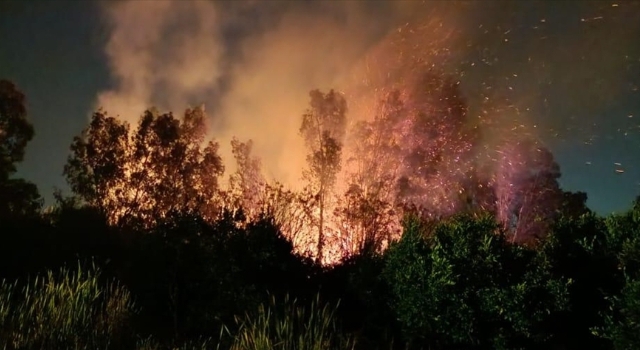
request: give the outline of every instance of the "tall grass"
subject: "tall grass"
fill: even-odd
[[[191,340],[178,344],[174,344],[170,346],[162,344],[154,339],[153,337],[149,336],[150,337],[142,338],[138,339],[135,349],[138,350],[204,350],[220,350],[221,348],[220,344],[215,342],[215,340],[208,338],[202,338]]]
[[[133,348],[150,350],[168,348],[151,338],[138,338],[137,343],[128,328],[128,321],[134,312],[134,306],[128,291],[116,282],[100,283],[100,270],[94,267],[86,269],[79,266],[76,270],[62,269],[56,274],[51,271],[27,281],[0,282],[0,349],[108,349]],[[219,349],[229,347],[233,350],[352,350],[355,346],[354,338],[343,333],[337,325],[335,314],[337,308],[321,302],[318,295],[310,304],[303,304],[286,296],[281,301],[272,296],[269,302],[259,307],[257,311],[236,318],[236,331],[233,335],[227,330],[221,334],[218,343],[212,339],[199,339],[168,347],[172,349]],[[227,345],[222,346],[224,333],[229,336]]]
[[[295,299],[291,299],[287,295],[281,302],[272,296],[269,304],[260,306],[255,314],[246,314],[241,318],[235,318],[239,328],[234,340],[231,350],[325,350],[332,349],[341,350],[354,349],[356,340],[352,337],[344,335],[336,325],[335,313],[338,306],[334,307],[321,303],[319,296],[309,305],[302,305]]]
[[[22,283],[18,281],[11,283],[3,280],[0,284],[0,349],[103,349],[111,347],[118,347],[125,338],[127,322],[133,311],[133,303],[129,292],[118,283],[112,282],[102,285],[100,281],[100,271],[94,266],[85,270],[79,265],[75,272],[63,267],[56,275],[51,271]]]

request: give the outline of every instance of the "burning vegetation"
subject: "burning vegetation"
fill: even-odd
[[[605,40],[612,50],[584,49],[554,30],[566,6],[527,2],[313,2],[157,1],[104,2],[100,8],[110,30],[105,49],[114,86],[99,93],[88,125],[73,140],[63,173],[72,193],[55,192],[56,205],[45,210],[36,185],[14,177],[34,130],[26,117],[25,96],[10,81],[0,80],[0,276],[14,281],[0,280],[0,348],[17,348],[366,350],[595,348],[600,350],[640,348],[640,196],[628,212],[602,217],[587,207],[587,193],[566,191],[559,185],[561,171],[545,139],[572,136],[581,147],[598,144],[600,135],[583,135],[598,126],[585,116],[575,128],[549,121],[550,110],[574,113],[575,103],[596,111],[611,102],[615,92],[598,88],[603,76],[616,76],[619,66],[603,63],[632,41],[631,30],[616,38],[609,18],[640,18],[637,4],[574,5],[571,32],[578,43]],[[610,175],[624,180],[634,175],[634,160],[608,159]],[[625,55],[625,75],[639,66]],[[638,129],[619,125],[618,132],[626,137]],[[637,118],[624,110],[623,121],[629,127]],[[598,162],[580,160],[580,165],[595,169]],[[553,100],[552,95],[562,89],[566,98]],[[638,81],[625,82],[635,95]],[[581,38],[586,25],[596,34]],[[549,10],[545,17],[535,18],[530,14]],[[593,66],[604,68],[592,77]]]
[[[427,69],[380,92],[371,115],[351,116],[347,97],[336,90],[309,92],[309,107],[299,115],[299,132],[306,148],[306,166],[299,170],[304,186],[297,192],[277,182],[266,180],[251,140],[243,141],[234,138],[231,143],[236,170],[224,179],[225,166],[215,141],[207,139],[206,116],[203,108],[188,109],[179,117],[152,109],[143,113],[134,129],[124,120],[111,117],[103,109],[94,113],[89,127],[74,140],[64,173],[73,190],[81,199],[104,212],[113,224],[152,227],[174,213],[192,213],[212,222],[228,212],[240,215],[248,222],[265,215],[271,216],[298,251],[325,263],[333,263],[364,250],[380,251],[399,238],[401,218],[411,213],[430,220],[446,218],[459,213],[473,214],[492,213],[516,242],[532,242],[544,235],[545,225],[558,213],[563,195],[558,185],[559,169],[550,152],[534,140],[515,133],[492,150],[483,141],[483,125],[471,122],[459,83],[441,71]]]

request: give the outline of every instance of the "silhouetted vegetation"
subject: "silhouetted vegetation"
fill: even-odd
[[[377,139],[378,164],[370,152],[363,156],[364,171],[351,182],[343,203],[332,197],[334,213],[328,213],[329,193],[339,169],[346,102],[337,92],[312,94],[312,108],[305,114],[302,131],[315,145],[308,144],[311,187],[298,194],[264,182],[249,142],[232,141],[238,168],[227,191],[219,184],[224,168],[214,141],[205,142],[204,111],[190,108],[182,118],[145,111],[135,132],[130,133],[128,124],[98,111],[85,133],[74,140],[65,173],[74,192],[69,197],[56,192],[56,204],[43,211],[36,186],[12,176],[34,131],[27,121],[23,95],[10,82],[0,81],[0,345],[6,349],[390,349],[640,349],[640,196],[627,212],[602,218],[586,208],[586,194],[563,192],[556,182],[561,173],[550,152],[533,143],[519,142],[524,169],[504,168],[499,178],[456,170],[451,179],[465,172],[467,180],[453,196],[443,194],[442,203],[454,203],[435,216],[432,202],[406,202],[413,196],[424,197],[438,166],[453,161],[441,154],[433,165],[430,153],[447,151],[442,138],[455,134],[457,154],[463,159],[478,136],[465,140],[466,130],[456,123],[453,130],[435,130],[423,114],[415,114],[412,135],[431,134],[438,143],[411,150],[413,157],[390,139],[381,142],[375,135],[385,125],[397,125],[405,110],[398,94],[392,94],[384,103],[388,113],[370,124],[358,124],[364,139]],[[464,107],[455,84],[433,78],[422,83],[437,85],[436,93],[455,96],[440,109],[449,111],[458,124],[464,117]],[[395,154],[431,166],[392,179],[380,169]],[[336,117],[336,130],[311,125],[312,117]],[[493,191],[503,180],[517,184],[516,192]],[[333,264],[320,264],[323,255],[340,254]],[[345,246],[348,233],[352,235],[348,248],[331,251],[328,247]],[[307,241],[298,235],[317,237]],[[409,98],[420,100],[417,92]]]

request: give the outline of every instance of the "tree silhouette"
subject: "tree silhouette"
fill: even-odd
[[[383,275],[391,289],[390,302],[402,327],[406,339],[414,343],[412,348],[472,349],[479,348],[508,349],[548,347],[549,333],[544,327],[557,315],[567,310],[568,279],[554,276],[550,265],[536,250],[523,246],[510,244],[493,219],[488,217],[474,219],[466,216],[455,216],[429,228],[421,221],[411,218],[405,221],[405,232],[402,238],[387,251]]]
[[[236,171],[229,176],[230,195],[236,207],[241,207],[249,217],[253,217],[258,214],[259,210],[260,196],[263,191],[265,185],[265,181],[262,175],[260,160],[252,154],[253,146],[253,142],[250,140],[246,142],[240,142],[237,138],[233,138],[231,142],[233,156],[236,162]]]
[[[311,189],[316,195],[319,211],[317,224],[318,230],[317,255],[317,261],[322,261],[323,255],[325,209],[330,192],[335,184],[337,174],[341,167],[341,156],[343,139],[346,131],[346,121],[347,103],[342,95],[332,90],[326,94],[314,89],[310,94],[310,107],[303,116],[300,132],[305,141],[308,151],[307,161],[309,168],[305,171],[304,176],[307,180]]]
[[[563,194],[557,180],[560,176],[560,170],[550,151],[529,139],[525,139],[506,146],[499,161],[499,166],[493,184],[496,192],[497,202],[497,216],[506,229],[511,232],[513,241],[526,241],[546,235],[549,228],[562,204]]]
[[[97,208],[102,212],[106,214],[113,220],[120,216],[118,212],[123,210],[122,206],[127,205],[126,197],[126,170],[128,154],[130,148],[129,127],[127,123],[108,116],[102,109],[94,113],[89,127],[79,136],[75,137],[71,146],[72,155],[68,159],[67,163],[64,168],[64,174],[73,192],[88,204]]]
[[[440,72],[430,70],[417,77],[414,82],[409,82],[402,95],[407,115],[407,119],[399,120],[398,130],[402,157],[400,161],[402,165],[396,185],[398,200],[402,202],[416,204],[422,207],[423,213],[436,216],[453,214],[460,209],[459,194],[464,191],[465,180],[473,173],[473,151],[479,138],[478,129],[467,126],[467,106],[460,90],[459,82]]]
[[[344,230],[350,236],[344,238],[353,249],[359,250],[367,246],[375,250],[391,239],[389,230],[399,229],[398,215],[392,212],[398,202],[395,193],[395,185],[398,179],[398,174],[402,166],[402,157],[398,126],[407,116],[407,112],[399,90],[393,90],[382,98],[379,102],[372,120],[359,122],[354,125],[351,132],[352,141],[350,145],[352,157],[346,160],[348,175],[347,179],[349,186],[345,194],[344,204],[339,209],[339,217],[347,222],[348,228]]]
[[[64,173],[73,191],[82,199],[107,214],[112,223],[149,226],[174,211],[199,213],[206,218],[213,219],[219,211],[218,200],[218,179],[225,169],[217,153],[218,145],[211,140],[203,147],[205,140],[205,117],[202,109],[188,109],[182,118],[177,119],[170,113],[158,115],[156,111],[148,110],[142,116],[135,131],[131,134],[127,123],[108,116],[103,110],[94,113],[90,126],[81,135],[75,138],[71,146],[72,152],[64,169]]]
[[[13,83],[7,80],[0,80],[0,216],[4,217],[8,216],[34,214],[38,212],[42,205],[42,200],[35,185],[22,179],[12,179],[11,177],[16,171],[16,163],[23,161],[26,145],[34,137],[34,128],[27,119],[25,96]]]
[[[0,80],[0,179],[5,180],[16,171],[15,164],[23,160],[25,148],[27,144],[34,136],[34,131],[33,127],[26,118],[27,114],[24,95],[12,82],[5,80]]]
[[[353,205],[351,200],[343,211],[346,216],[359,219],[361,225],[368,221],[369,227],[362,227],[363,233],[368,236],[367,241],[389,241],[399,227],[399,219],[405,210],[419,210],[422,215],[435,216],[449,215],[461,211],[476,211],[485,203],[476,199],[480,183],[475,168],[473,153],[479,137],[479,130],[467,124],[467,107],[459,88],[459,84],[441,72],[429,69],[383,93],[370,120],[357,123],[353,129],[351,146],[353,157],[347,159],[350,186],[347,195],[350,200],[359,197],[358,201],[369,205]],[[394,213],[396,220],[380,217]]]

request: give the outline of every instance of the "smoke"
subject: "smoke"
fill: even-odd
[[[115,85],[113,89],[98,94],[97,104],[113,114],[130,121],[137,120],[144,110],[153,105],[178,112],[184,110],[192,101],[204,98],[211,88],[215,88],[218,80],[223,74],[219,63],[224,52],[219,25],[218,12],[213,3],[202,1],[188,2],[155,1],[151,2],[125,1],[107,3],[102,8],[111,32],[105,51]]]
[[[143,110],[151,106],[179,113],[189,106],[204,104],[211,119],[211,136],[220,142],[223,159],[231,160],[229,143],[233,136],[254,141],[256,153],[262,160],[267,177],[295,187],[299,182],[305,151],[298,129],[312,89],[337,89],[347,96],[350,119],[370,119],[381,90],[410,78],[421,69],[436,66],[459,80],[469,106],[469,118],[487,126],[499,126],[492,132],[489,127],[485,133],[485,142],[504,137],[504,130],[518,127],[525,133],[540,136],[575,134],[573,118],[578,115],[591,122],[595,111],[606,109],[615,97],[632,83],[623,77],[639,65],[628,57],[638,57],[628,49],[639,27],[637,6],[607,2],[570,3],[554,6],[547,2],[431,1],[325,1],[228,1],[106,1],[100,9],[110,34],[104,48],[113,82],[111,89],[98,93],[96,106],[129,121],[135,121]]]
[[[223,156],[228,161],[231,155],[229,143],[234,135],[242,140],[253,139],[258,157],[262,159],[267,176],[291,185],[297,184],[304,161],[304,147],[298,132],[302,115],[308,103],[310,89],[338,88],[369,49],[400,22],[410,17],[421,4],[414,2],[385,3],[343,2],[243,2],[181,1],[123,1],[103,3],[101,10],[110,32],[105,50],[113,82],[112,89],[98,93],[96,108],[102,107],[111,114],[134,123],[145,109],[154,106],[163,111],[168,110],[179,113],[189,106],[204,104],[211,119],[211,135],[221,143]]]

